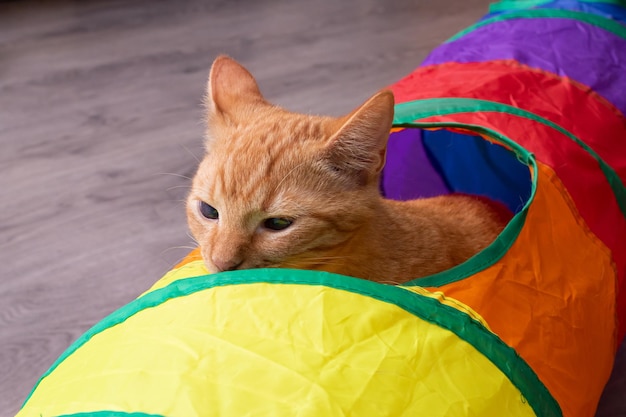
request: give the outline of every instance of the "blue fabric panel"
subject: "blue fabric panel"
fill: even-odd
[[[486,141],[480,137],[461,134],[445,130],[423,131],[423,144],[431,162],[438,170],[443,180],[451,191],[455,192],[482,195],[503,203],[514,212],[520,211],[531,192],[531,179],[528,167],[517,160],[516,156],[510,151],[503,147]]]

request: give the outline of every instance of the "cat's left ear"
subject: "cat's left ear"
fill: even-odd
[[[206,104],[210,119],[216,116],[221,117],[236,117],[238,109],[240,111],[242,105],[252,103],[265,102],[256,81],[250,72],[235,60],[225,55],[221,55],[215,59],[212,65],[207,85]]]
[[[329,162],[337,169],[359,179],[359,183],[366,183],[378,175],[384,166],[387,143],[393,120],[394,110],[394,97],[392,92],[388,90],[383,90],[373,96],[349,115],[339,119],[339,127],[329,140],[326,150]]]

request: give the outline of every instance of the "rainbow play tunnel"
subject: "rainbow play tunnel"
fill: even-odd
[[[480,194],[504,202],[516,215],[493,244],[457,268],[398,287],[320,272],[285,270],[250,270],[208,275],[195,251],[148,292],[102,321],[76,341],[38,382],[17,416],[360,416],[592,416],[611,370],[616,347],[626,332],[626,295],[624,291],[626,248],[626,4],[619,1],[562,1],[503,1],[492,6],[491,13],[435,50],[418,69],[392,87],[398,103],[381,188],[389,198],[404,199],[456,192]]]

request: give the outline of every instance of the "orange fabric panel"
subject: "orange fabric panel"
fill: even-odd
[[[609,250],[589,230],[579,215],[569,195],[552,169],[542,164],[538,164],[538,186],[536,195],[527,215],[526,222],[516,241],[500,261],[472,277],[436,288],[469,306],[480,313],[495,333],[520,354],[534,370],[562,407],[565,417],[593,415],[604,386],[610,375],[616,342],[615,321],[606,318],[615,317],[616,275]]]
[[[577,210],[590,230],[611,250],[618,275],[618,281],[621,291],[617,296],[620,339],[626,332],[626,292],[623,287],[626,276],[626,221],[608,181],[597,162],[590,154],[568,137],[547,126],[532,120],[503,113],[486,112],[484,113],[462,113],[431,117],[419,120],[422,122],[451,122],[481,125],[495,130],[514,140],[527,150],[533,153],[538,161],[553,168],[574,202]]]
[[[175,266],[171,269],[176,269],[194,261],[201,260],[202,258],[199,247],[198,247],[194,249],[190,252],[190,253],[186,255],[186,257]]]

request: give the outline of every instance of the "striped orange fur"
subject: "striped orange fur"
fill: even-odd
[[[384,199],[379,192],[379,176],[384,164],[386,145],[393,117],[394,98],[390,91],[380,91],[347,116],[338,118],[291,113],[265,101],[251,73],[230,58],[221,55],[213,64],[209,78],[206,101],[207,115],[206,154],[195,175],[187,203],[187,214],[190,230],[201,248],[202,257],[209,271],[271,267],[323,270],[383,282],[400,283],[447,269],[466,260],[489,244],[504,227],[503,219],[486,202],[469,196],[455,195],[401,202]]]

